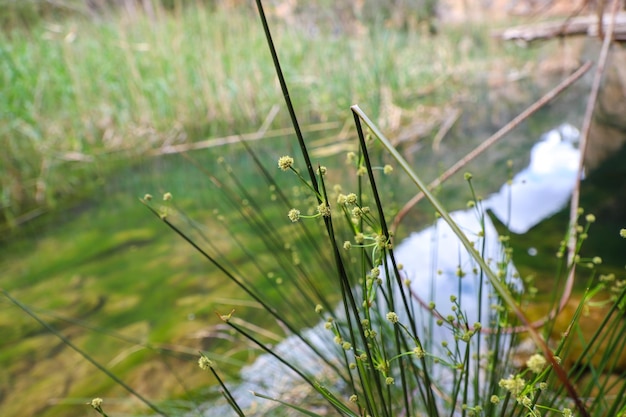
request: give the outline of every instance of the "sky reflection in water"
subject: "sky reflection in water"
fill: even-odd
[[[532,148],[529,166],[514,176],[512,183],[503,185],[499,192],[492,195],[483,201],[482,208],[491,210],[510,231],[517,234],[525,233],[534,226],[561,210],[567,204],[576,181],[579,158],[578,142],[579,132],[574,126],[564,124],[546,133]],[[470,323],[486,320],[491,300],[483,296],[482,307],[478,304],[479,278],[471,274],[460,281],[457,276],[459,266],[465,271],[472,271],[473,263],[460,242],[442,218],[431,227],[412,234],[395,248],[396,259],[403,264],[404,271],[411,280],[411,291],[426,302],[435,301],[438,310],[444,314],[451,313],[450,295],[457,295]],[[241,375],[244,382],[234,387],[234,394],[242,406],[249,407],[255,399],[248,391],[255,391],[281,398],[281,390],[291,391],[299,381],[295,375],[270,355],[263,354],[253,363],[242,370]],[[479,241],[478,233],[481,229],[479,217],[475,208],[451,213],[453,218],[471,240],[483,245],[485,258],[496,261],[501,258],[501,247],[496,230],[489,217],[485,215],[484,240]],[[321,369],[319,358],[309,353],[300,340],[292,336],[275,346],[274,351],[287,360],[297,362],[300,368],[315,373]],[[332,334],[320,324],[303,332],[304,337],[323,350],[333,347]],[[434,326],[437,330],[432,338],[432,348],[440,345],[442,340],[452,339],[451,331]],[[431,314],[418,314],[419,324],[426,326],[431,319]],[[217,408],[214,403],[207,411],[212,416]],[[342,309],[338,308],[336,313],[340,316]],[[510,272],[514,272],[514,266],[510,265]],[[329,357],[334,355],[328,351]]]

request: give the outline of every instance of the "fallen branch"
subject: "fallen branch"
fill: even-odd
[[[210,139],[197,142],[184,144],[163,146],[150,152],[151,155],[159,155],[181,153],[189,151],[197,150],[238,143],[243,140],[246,141],[254,141],[264,139],[274,138],[288,135],[293,133],[293,128],[283,128],[267,131],[260,131],[238,135],[231,135],[219,138]],[[339,128],[342,124],[338,122],[328,122],[324,123],[314,124],[301,128],[305,132],[313,132]]]
[[[580,151],[580,156],[576,183],[571,197],[570,210],[570,226],[568,246],[568,262],[572,267],[568,277],[563,295],[557,309],[550,313],[548,319],[555,317],[565,306],[571,294],[573,287],[576,267],[574,262],[575,250],[577,244],[576,221],[578,214],[580,194],[580,186],[584,170],[584,160],[588,144],[588,140],[595,107],[608,57],[610,44],[612,43],[615,26],[618,14],[618,8],[622,0],[614,0],[610,16],[609,24],[604,38],[592,84],[591,90],[588,99],[581,130],[580,143],[579,147]]]
[[[504,40],[518,40],[528,42],[549,39],[556,37],[582,35],[597,36],[608,31],[608,21],[611,20],[614,27],[613,32],[616,40],[621,40],[626,41],[626,12],[621,12],[614,15],[615,19],[613,22],[613,14],[596,16],[592,15],[575,17],[566,21],[552,21],[519,26],[510,28],[494,35]]]
[[[483,142],[427,186],[429,190],[438,186],[456,173],[484,151],[502,138],[530,116],[555,98],[588,71],[591,67],[591,62],[587,62],[563,81],[556,87],[526,109],[503,127],[497,132]],[[394,234],[402,220],[413,206],[423,199],[424,194],[421,192],[417,194],[402,207],[394,219],[390,229]]]

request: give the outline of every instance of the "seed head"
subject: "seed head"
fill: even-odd
[[[399,319],[398,315],[394,312],[388,312],[386,316],[387,320],[389,320],[392,324],[398,323]]]
[[[422,358],[426,355],[425,354],[424,350],[420,347],[418,346],[413,349],[413,353],[417,356],[416,357],[421,359]]]
[[[103,402],[102,398],[93,398],[89,404],[95,409],[100,409]]]
[[[292,166],[294,162],[293,158],[289,156],[283,156],[279,158],[278,162],[278,166],[281,170],[285,171],[289,170]]]
[[[203,370],[208,370],[213,367],[213,363],[210,359],[203,355],[199,358],[198,362],[198,366]]]
[[[512,375],[505,379],[501,379],[499,382],[499,386],[505,389],[510,392],[513,396],[518,397],[523,390],[526,384],[525,380],[518,375],[514,376]]]
[[[540,354],[534,354],[527,360],[526,365],[532,372],[536,373],[540,373],[544,368],[546,364],[546,359]]]
[[[293,222],[298,222],[300,217],[300,211],[294,208],[292,208],[288,213],[288,218]]]
[[[532,405],[532,400],[527,396],[523,396],[518,398],[518,402],[522,404],[524,406],[528,408],[530,408]]]
[[[331,216],[331,212],[330,207],[326,202],[322,202],[322,203],[318,205],[317,209],[318,213],[324,217],[329,217]]]

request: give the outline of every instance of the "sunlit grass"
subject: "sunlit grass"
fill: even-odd
[[[52,235],[2,255],[20,261],[7,263],[6,277],[21,276],[23,280],[3,280],[2,286],[74,338],[94,358],[158,398],[165,392],[174,397],[185,396],[185,386],[195,388],[207,380],[194,366],[198,350],[208,351],[222,361],[229,380],[238,381],[228,362],[249,362],[259,351],[222,329],[231,342],[189,338],[217,321],[215,313],[227,314],[235,308],[234,318],[264,326],[263,341],[275,344],[274,334],[283,335],[281,327],[223,276],[202,261],[197,254],[150,219],[135,198],[152,192],[155,211],[163,211],[216,258],[245,279],[245,286],[272,306],[286,307],[285,320],[295,324],[296,331],[319,320],[313,309],[317,300],[333,308],[341,297],[327,250],[332,244],[311,245],[311,240],[296,233],[286,216],[288,205],[272,203],[277,189],[285,192],[294,206],[315,209],[314,197],[274,172],[276,156],[294,151],[294,145],[276,144],[252,150],[272,173],[275,189],[270,188],[245,152],[219,150],[226,158],[222,165],[214,154],[196,160],[220,181],[215,182],[198,171],[177,173],[164,162],[165,179],[134,183],[131,199],[104,186],[96,202],[123,216],[90,217],[90,212],[78,213]],[[159,147],[166,141],[192,140],[257,129],[273,105],[281,101],[267,57],[255,16],[211,14],[201,9],[189,14],[160,17],[156,22],[115,20],[89,25],[78,20],[40,28],[29,34],[31,42],[18,45],[20,71],[7,74],[27,77],[37,65],[50,61],[52,70],[36,78],[24,78],[11,102],[16,121],[8,127],[7,144],[24,165],[24,191],[40,177],[52,199],[62,198],[55,193],[77,188],[94,175],[110,171],[112,162]],[[467,74],[489,70],[490,44],[482,31],[455,29],[449,37],[431,38],[416,34],[380,30],[366,37],[347,40],[324,35],[312,39],[292,28],[279,27],[277,41],[296,107],[302,110],[304,123],[346,119],[345,110],[356,100],[385,123],[382,87],[391,86],[394,102],[407,106],[447,103],[465,87]],[[6,343],[13,346],[2,359],[12,370],[38,359],[39,374],[53,374],[55,379],[33,384],[15,397],[15,414],[23,401],[46,389],[52,398],[74,398],[76,403],[37,414],[82,413],[88,397],[96,395],[127,396],[116,384],[96,375],[86,364],[77,365],[71,377],[86,383],[56,392],[66,376],[58,369],[72,366],[73,358],[56,354],[64,346],[50,336],[31,338],[40,328],[22,315]],[[371,251],[358,256],[345,256],[346,267],[357,284]],[[384,198],[406,192],[406,180],[384,178]],[[354,171],[341,167],[327,186],[344,181],[355,187]],[[457,43],[468,34],[481,52],[461,50]],[[441,88],[423,98],[413,98],[414,92],[433,83]],[[48,309],[67,317],[87,318],[75,327],[50,314]],[[346,229],[337,229],[335,245],[353,237]],[[319,218],[310,231],[317,240],[324,234]],[[163,352],[185,356],[163,366]],[[138,174],[130,169],[120,174],[128,184]],[[113,329],[129,338],[124,342],[114,341]],[[390,162],[383,152],[375,152],[376,162]],[[294,247],[308,248],[297,253],[301,267],[294,264]],[[397,202],[385,206],[385,215],[393,215]],[[161,201],[165,191],[175,194],[171,203]],[[282,113],[274,123],[284,127],[287,115]],[[63,156],[95,160],[63,162]],[[323,161],[342,167],[342,157]],[[192,397],[190,409],[206,398]],[[92,315],[102,295],[107,301]],[[49,263],[40,257],[53,248]],[[93,74],[99,74],[104,82],[93,83]],[[308,277],[313,283],[296,287]],[[34,92],[26,89],[31,85],[41,86]],[[17,312],[4,302],[3,310]],[[382,392],[380,398],[398,399]],[[45,138],[46,148],[36,147]],[[149,377],[158,374],[158,384]],[[37,170],[46,166],[45,176]]]
[[[93,21],[78,17],[44,20],[30,29],[13,28],[0,33],[2,60],[0,76],[7,89],[3,90],[4,109],[0,141],[3,147],[2,168],[3,193],[0,207],[9,225],[21,222],[39,208],[53,206],[68,196],[89,189],[116,166],[115,161],[126,160],[168,144],[186,143],[230,134],[256,131],[280,99],[257,18],[246,10],[214,11],[192,6],[171,12],[161,11],[156,18],[119,16]],[[324,121],[345,122],[345,109],[357,101],[376,117],[388,118],[392,103],[410,110],[420,105],[443,104],[462,94],[469,74],[480,74],[475,81],[487,80],[495,62],[521,62],[529,51],[497,45],[481,27],[446,27],[443,36],[431,37],[421,33],[373,28],[367,34],[338,36],[322,31],[315,36],[277,21],[275,35],[291,86],[294,103],[303,110],[301,120],[304,125]],[[271,126],[287,127],[289,117],[282,111]]]

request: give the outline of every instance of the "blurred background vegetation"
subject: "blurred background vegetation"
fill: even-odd
[[[1,168],[0,225],[8,229],[40,214],[72,195],[78,195],[100,180],[119,161],[146,154],[162,146],[243,132],[258,128],[280,98],[272,82],[272,69],[263,63],[267,55],[251,2],[231,1],[161,1],[101,0],[15,1],[3,0],[0,6],[2,54],[1,78],[3,103],[0,138],[3,149]],[[280,48],[299,92],[315,89],[317,93],[307,111],[309,124],[322,118],[333,120],[353,99],[369,98],[375,104],[383,84],[406,96],[443,75],[437,69],[425,69],[406,45],[427,47],[432,54],[447,53],[448,45],[431,45],[415,34],[373,32],[372,39],[347,42],[340,36],[361,31],[376,19],[391,20],[391,9],[403,16],[418,16],[430,6],[419,2],[366,4],[357,8],[350,2],[333,2],[301,6],[293,2],[273,5],[275,19],[284,23],[278,35],[291,39]],[[298,105],[309,100],[301,94]],[[409,13],[408,8],[418,8],[420,13]],[[420,79],[408,76],[419,71]],[[451,66],[461,57],[452,57]],[[350,73],[341,69],[352,67]]]

